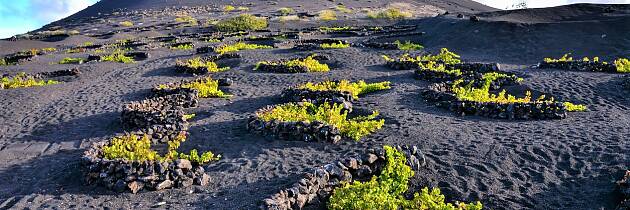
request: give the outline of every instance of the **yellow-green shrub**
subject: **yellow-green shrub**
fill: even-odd
[[[232,96],[225,93],[219,89],[219,84],[218,80],[215,80],[210,77],[206,77],[204,78],[198,79],[190,82],[184,83],[179,86],[181,88],[187,88],[194,89],[198,91],[198,97],[205,98],[227,98]],[[178,88],[167,85],[160,85],[156,88],[163,89]]]
[[[231,44],[223,45],[215,49],[215,53],[223,54],[231,52],[235,52],[243,50],[267,49],[269,49],[273,48],[272,46],[253,44],[249,44],[242,42],[238,42],[234,44]]]
[[[194,17],[186,15],[182,16],[180,16],[176,18],[175,19],[176,22],[181,23],[187,23],[186,25],[190,26],[194,26],[198,25],[198,21]]]
[[[194,49],[194,48],[193,44],[177,44],[179,45],[171,46],[170,49],[175,50],[190,50]]]
[[[223,11],[226,12],[230,12],[236,10],[236,7],[235,7],[231,5],[227,5],[223,7]]]
[[[406,62],[412,62],[416,63],[425,62],[430,62],[432,61],[437,63],[446,64],[456,64],[461,63],[460,56],[452,52],[451,52],[446,48],[442,48],[439,54],[433,55],[432,54],[420,56],[413,57],[408,54],[404,54],[398,58],[394,59],[390,58],[387,56],[382,56],[385,60],[389,62],[393,61]]]
[[[64,58],[57,63],[62,64],[78,64],[82,63],[86,61],[86,59],[82,58],[73,58],[68,57]]]
[[[624,73],[630,73],[630,60],[625,58],[620,58],[616,60],[615,59],[614,63],[616,67],[617,71],[617,72]]]
[[[102,148],[105,160],[106,159],[112,160],[119,159],[134,161],[171,161],[177,159],[184,159],[201,164],[204,164],[211,161],[215,161],[219,159],[221,155],[216,155],[209,151],[203,153],[200,157],[196,149],[190,150],[190,154],[180,153],[175,150],[180,147],[181,142],[185,141],[185,135],[180,135],[175,139],[168,142],[168,153],[162,157],[157,151],[151,149],[151,142],[148,136],[144,135],[140,138],[133,134],[128,134],[126,135],[113,138],[110,143]]]
[[[284,8],[280,8],[278,11],[282,16],[286,16],[296,12],[294,10],[294,9],[287,7],[282,7]]]
[[[409,18],[413,16],[410,12],[403,11],[397,8],[388,8],[386,9],[378,12],[374,12],[372,11],[368,13],[368,17],[370,18],[377,19],[402,19]]]
[[[323,49],[341,49],[350,47],[350,44],[344,44],[344,43],[340,41],[337,43],[326,43],[320,44],[320,47]]]
[[[355,210],[372,209],[387,210],[410,209],[433,210],[481,210],[483,205],[479,202],[469,204],[456,202],[455,205],[445,202],[444,196],[440,193],[439,189],[435,188],[430,192],[427,188],[422,189],[421,193],[415,193],[412,200],[405,199],[404,195],[408,190],[408,182],[414,175],[412,168],[406,165],[406,158],[403,153],[390,146],[385,145],[384,148],[387,162],[379,176],[373,176],[371,180],[363,183],[356,181],[352,183],[346,183],[341,187],[335,189],[329,200],[328,208],[335,210]]]
[[[318,17],[320,20],[327,21],[337,20],[337,16],[335,11],[331,10],[322,10],[321,12],[320,10]]]
[[[284,122],[297,122],[304,121],[308,122],[319,121],[329,125],[331,125],[339,129],[342,135],[358,141],[363,137],[381,128],[384,124],[384,120],[375,120],[379,113],[374,111],[372,115],[359,117],[351,119],[347,119],[347,111],[343,110],[343,105],[339,104],[332,104],[324,103],[318,106],[314,104],[306,102],[300,104],[296,103],[289,103],[277,106],[268,112],[260,113],[258,117],[265,121],[278,120]]]
[[[118,25],[124,27],[130,27],[134,25],[133,22],[129,21],[122,21],[121,23],[120,21]]]
[[[320,63],[318,60],[314,59],[314,54],[303,59],[295,59],[285,62],[274,62],[264,61],[258,62],[254,70],[258,70],[259,69],[261,65],[285,65],[288,67],[294,67],[299,66],[304,67],[306,68],[308,72],[327,72],[330,70],[328,65],[324,63]]]
[[[336,10],[343,13],[352,13],[352,10],[349,9],[343,5],[339,5],[335,7],[335,11]]]
[[[250,14],[244,14],[220,21],[214,26],[220,31],[232,32],[241,31],[258,30],[262,29],[267,28],[268,24],[266,19],[261,17],[257,17]]]
[[[22,72],[15,75],[17,76],[11,77],[2,77],[0,80],[0,89],[5,89],[22,88],[27,87],[42,86],[56,84],[60,83],[58,81],[50,80],[40,80],[36,79],[32,76],[26,74],[26,73]]]
[[[199,68],[205,68],[210,72],[218,72],[225,71],[230,69],[230,67],[225,67],[219,68],[218,64],[212,61],[207,61],[200,58],[202,57],[193,57],[195,58],[184,60],[176,60],[176,64],[179,65],[188,67],[196,69]]]
[[[454,82],[452,87],[452,91],[459,100],[466,101],[483,102],[506,103],[529,103],[531,100],[531,92],[527,91],[524,98],[518,98],[509,94],[506,94],[506,90],[503,90],[496,95],[489,92],[490,84],[487,79],[485,84],[480,88],[472,87],[472,83],[465,85],[460,85],[464,80],[458,80]]]
[[[565,107],[568,112],[584,112],[588,111],[588,108],[584,105],[577,104],[579,105],[577,105],[570,102],[565,102],[563,103]]]
[[[318,28],[320,32],[321,31],[326,32],[333,31],[337,31],[350,30],[353,28],[349,26],[343,27],[329,27],[323,26]]]
[[[442,72],[446,74],[458,76],[462,75],[462,74],[461,70],[457,69],[446,69],[445,65],[443,64],[438,64],[434,61],[429,61],[425,64],[424,64],[421,62],[418,63],[419,66],[421,71],[429,71]]]
[[[394,42],[398,47],[399,50],[404,50],[408,51],[415,50],[421,50],[425,48],[422,45],[413,43],[409,41],[407,41],[404,43],[403,43],[398,40]]]
[[[135,62],[133,58],[128,56],[125,56],[125,54],[123,50],[117,50],[112,53],[113,54],[107,55],[105,55],[101,57],[100,61],[118,62],[123,63],[133,63]]]
[[[356,99],[360,95],[361,95],[381,90],[385,90],[390,89],[390,82],[368,83],[362,80],[353,83],[347,80],[342,80],[337,82],[333,81],[326,81],[317,83],[313,83],[309,82],[299,86],[298,89],[306,89],[316,91],[328,91],[332,90],[337,91],[348,92]]]

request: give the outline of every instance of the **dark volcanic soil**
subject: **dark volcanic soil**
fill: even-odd
[[[468,61],[499,62],[503,68],[525,78],[524,88],[552,95],[558,99],[588,105],[590,112],[570,113],[568,119],[549,121],[507,121],[455,115],[424,101],[418,94],[431,83],[412,79],[412,71],[393,71],[384,66],[383,54],[398,55],[403,51],[351,47],[346,49],[313,51],[331,57],[336,67],[327,73],[285,74],[253,72],[253,65],[259,61],[293,57],[310,53],[284,49],[242,51],[240,63],[234,63],[229,71],[211,74],[215,78],[232,78],[235,84],[226,90],[235,96],[229,99],[204,99],[192,112],[196,113],[188,140],[182,147],[209,150],[222,155],[223,159],[205,168],[213,180],[209,186],[151,192],[117,194],[101,187],[82,185],[79,163],[82,153],[90,144],[122,133],[119,118],[122,104],[147,98],[151,86],[193,77],[174,72],[175,59],[192,57],[195,51],[177,51],[162,47],[150,50],[151,58],[131,64],[107,63],[90,63],[78,65],[49,64],[65,57],[87,56],[87,53],[69,54],[63,52],[41,56],[17,66],[0,66],[0,73],[41,72],[77,67],[83,72],[79,77],[57,85],[31,88],[0,90],[0,208],[31,209],[47,208],[100,209],[104,208],[141,209],[156,205],[163,208],[192,209],[255,209],[262,199],[293,183],[303,171],[369,148],[399,144],[417,145],[428,157],[427,168],[418,172],[412,189],[417,190],[426,185],[440,187],[449,200],[480,201],[490,209],[613,209],[618,202],[614,183],[630,165],[630,91],[622,89],[617,74],[534,69],[530,67],[545,57],[558,57],[570,51],[576,57],[599,56],[604,60],[630,56],[630,7],[626,5],[576,5],[554,8],[519,11],[498,11],[470,1],[404,1],[420,16],[432,16],[449,11],[447,16],[417,18],[400,22],[368,19],[361,16],[360,8],[382,8],[390,1],[236,1],[225,1],[104,0],[68,19],[50,24],[83,33],[57,42],[30,40],[0,41],[0,51],[2,55],[33,48],[74,46],[89,41],[99,44],[113,42],[118,39],[151,37],[170,34],[193,33],[203,27],[173,28],[158,27],[151,31],[124,30],[110,37],[92,36],[126,28],[114,27],[117,22],[129,20],[141,27],[173,23],[177,9],[161,10],[171,6],[188,6],[188,13],[203,23],[209,19],[218,19],[239,14],[219,12],[221,7],[228,4],[248,6],[253,14],[271,15],[280,7],[290,6],[301,12],[314,12],[343,3],[356,12],[328,23],[316,20],[281,23],[271,20],[271,30],[297,29],[323,25],[376,25],[413,24],[427,34],[378,39],[376,41],[409,40],[421,43],[432,53],[445,46]],[[361,109],[378,110],[385,119],[385,127],[359,142],[346,142],[336,145],[321,143],[291,142],[265,138],[249,133],[245,128],[246,119],[259,108],[280,102],[279,95],[283,89],[308,81],[321,81],[328,79],[342,79],[392,82],[392,90],[370,94],[354,105]],[[467,16],[478,12],[482,22],[470,22]],[[374,37],[343,37],[352,42]],[[110,11],[121,7],[128,7],[119,14]],[[195,40],[197,46],[210,45]],[[465,18],[457,18],[456,14],[465,14]],[[327,38],[323,35],[305,38]]]

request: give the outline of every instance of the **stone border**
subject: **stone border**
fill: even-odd
[[[89,184],[98,184],[119,192],[123,192],[128,190],[135,194],[142,189],[151,190],[160,190],[174,187],[179,188],[188,187],[192,185],[208,185],[211,177],[205,173],[204,167],[196,163],[183,159],[178,159],[170,162],[146,161],[109,160],[104,158],[102,148],[107,145],[107,141],[94,143],[84,154],[81,163],[86,170],[85,182]]]
[[[141,133],[145,133],[152,137],[153,142],[158,142],[165,143],[176,138],[182,133],[185,133],[188,129],[188,123],[184,117],[185,113],[183,109],[183,105],[190,104],[190,100],[196,100],[195,98],[191,98],[190,95],[176,94],[144,100],[137,102],[133,102],[124,106],[121,115],[121,123],[124,129],[130,131],[135,131]]]
[[[345,40],[335,39],[305,39],[301,40],[298,40],[296,44],[294,45],[293,49],[296,50],[302,50],[306,51],[311,50],[315,50],[322,49],[320,45],[323,44],[337,44],[341,42],[343,44],[350,44],[349,42]]]
[[[345,110],[352,111],[352,103],[354,100],[350,92],[334,91],[335,90],[322,91],[315,91],[307,89],[291,88],[284,90],[281,94],[281,98],[286,102],[302,102],[304,101],[319,105],[325,103],[330,103],[343,104]]]
[[[618,189],[620,192],[622,199],[621,203],[617,206],[617,210],[625,210],[630,209],[630,169],[625,171],[624,177],[619,181],[617,181],[617,185]]]
[[[537,68],[542,69],[550,69],[548,68],[579,71],[603,72],[612,73],[618,73],[615,65],[610,63],[604,64],[603,62],[585,61],[569,61],[547,62],[543,61],[537,65]]]
[[[267,210],[283,210],[302,209],[307,206],[312,205],[324,205],[333,193],[334,189],[341,186],[342,182],[363,181],[368,181],[372,176],[380,174],[387,161],[384,149],[380,148],[377,149],[368,149],[365,154],[346,158],[320,167],[312,168],[307,172],[295,183],[290,188],[284,189],[277,193],[265,199],[261,202],[260,209]],[[404,154],[407,158],[407,163],[415,172],[426,165],[426,160],[424,155],[417,147],[397,146],[396,149]]]
[[[533,102],[527,103],[515,103],[503,104],[491,102],[484,102],[462,101],[456,98],[454,94],[450,93],[449,88],[445,83],[431,85],[428,90],[423,91],[421,94],[427,101],[433,102],[439,107],[445,108],[460,115],[472,115],[481,116],[489,118],[516,120],[525,120],[536,119],[540,120],[557,119],[563,119],[567,117],[565,105],[560,102],[543,102],[537,103]]]

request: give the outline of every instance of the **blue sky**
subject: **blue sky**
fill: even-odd
[[[26,33],[26,32],[37,29],[51,22],[61,19],[79,11],[97,2],[99,0],[0,0],[0,38],[6,38],[18,34]]]
[[[37,29],[51,22],[61,19],[79,11],[97,2],[99,0],[0,0],[0,38],[5,38]],[[630,4],[630,0],[474,0],[496,8],[503,9],[509,8],[516,2],[526,1],[529,8],[556,6],[560,5],[585,2],[588,3],[607,3]]]

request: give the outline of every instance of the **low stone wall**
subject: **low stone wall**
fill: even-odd
[[[315,91],[307,89],[292,88],[282,91],[281,98],[286,102],[299,102],[306,101],[314,104],[333,103],[339,104],[343,104],[345,110],[352,111],[352,103],[353,99],[352,95],[348,92],[334,91]]]
[[[410,61],[387,61],[386,66],[394,70],[407,70],[418,69],[419,67],[419,66],[416,62]]]
[[[428,101],[434,102],[439,107],[446,108],[453,112],[462,115],[473,115],[499,119],[522,120],[539,119],[537,120],[558,119],[562,119],[566,118],[566,109],[563,103],[557,102],[541,102],[519,103],[511,103],[505,104],[490,102],[461,101],[453,94],[448,91],[448,87],[443,83],[430,86],[429,89],[422,92],[422,96]]]
[[[612,73],[618,73],[615,65],[610,63],[604,64],[603,62],[585,61],[559,61],[557,62],[543,62],[539,63],[537,67],[541,69],[545,69],[550,68],[567,70],[580,71],[605,72]]]
[[[462,71],[463,72],[470,72],[485,73],[494,72],[508,74],[510,74],[506,72],[502,72],[500,64],[496,63],[460,63],[456,64],[445,64],[446,69],[458,69]]]
[[[272,136],[283,140],[294,141],[302,141],[309,142],[313,141],[318,142],[327,142],[335,144],[342,140],[342,136],[340,132],[336,127],[317,121],[309,123],[307,122],[283,122],[275,120],[269,121],[265,121],[257,117],[251,117],[247,123],[247,129],[252,132],[265,136]],[[271,106],[260,110],[257,113],[268,111],[274,108]]]
[[[124,55],[128,57],[132,57],[135,61],[144,60],[150,58],[150,54],[147,52],[128,52],[124,54]]]
[[[630,209],[630,170],[626,170],[624,176],[621,180],[617,182],[619,192],[621,193],[622,200],[620,204],[618,205],[617,210],[626,210]]]
[[[320,45],[323,44],[336,44],[340,43],[345,44],[349,44],[348,42],[344,40],[330,39],[306,39],[304,40],[298,40],[296,44],[294,45],[293,49],[295,50],[299,50],[308,51],[313,50],[322,49]]]
[[[188,45],[190,45],[194,47],[194,43],[190,42],[181,42],[179,43],[175,43],[170,46],[174,48]]]
[[[76,76],[80,74],[80,70],[76,68],[73,69],[61,70],[49,72],[44,72],[38,73],[33,76],[36,78],[40,78],[40,79],[57,77],[72,76]]]
[[[210,180],[210,176],[204,173],[204,168],[196,163],[183,159],[178,159],[170,162],[146,161],[110,160],[104,158],[102,148],[108,144],[107,142],[99,142],[94,144],[84,153],[81,163],[85,170],[85,181],[89,184],[98,184],[119,192],[129,191],[136,193],[141,190],[160,190],[170,188],[178,188],[187,187],[193,185],[207,185]]]
[[[368,149],[364,154],[354,157],[350,157],[319,167],[311,169],[307,172],[291,187],[283,190],[263,200],[260,209],[267,210],[282,210],[303,209],[304,207],[323,208],[335,189],[341,186],[342,182],[363,181],[369,180],[372,176],[379,175],[387,162],[384,149],[380,148],[376,149]],[[415,172],[425,166],[426,162],[424,154],[414,146],[413,147],[403,146],[404,147],[397,146],[397,150],[403,152],[407,159],[407,163]]]
[[[153,137],[154,142],[158,142],[165,143],[175,138],[183,132],[188,130],[188,123],[184,117],[185,113],[182,105],[191,103],[187,95],[176,94],[144,100],[139,102],[133,102],[124,106],[121,116],[122,125],[125,130],[145,133]]]

